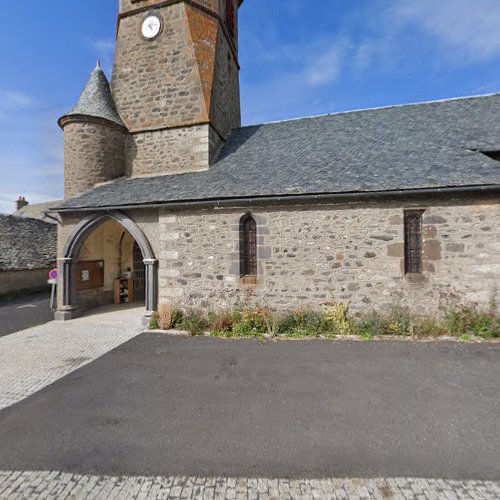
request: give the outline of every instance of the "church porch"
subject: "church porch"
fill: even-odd
[[[79,316],[85,311],[100,306],[113,304],[120,306],[135,304],[144,304],[147,313],[156,309],[156,261],[148,241],[138,226],[124,214],[92,215],[83,220],[73,231],[66,241],[65,247],[59,260],[61,278],[56,319],[65,320]]]

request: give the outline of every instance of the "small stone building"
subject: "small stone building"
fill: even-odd
[[[242,0],[120,0],[115,60],[111,85],[99,66],[94,70],[76,106],[59,120],[65,139],[65,202],[55,211],[60,215],[58,255],[63,278],[57,318],[72,318],[85,308],[112,300],[113,284],[123,276],[131,276],[149,314],[161,301],[184,307],[228,308],[237,303],[286,309],[347,300],[355,310],[382,309],[394,304],[406,305],[418,312],[434,311],[451,298],[484,306],[500,298],[500,94],[344,113],[244,127],[240,123],[238,43],[238,13]]]
[[[9,215],[0,215],[0,296],[8,294],[47,289],[48,271],[56,265],[57,225],[30,218],[25,218]]]

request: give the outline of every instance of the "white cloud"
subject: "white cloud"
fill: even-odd
[[[476,60],[483,60],[500,55],[500,0],[396,0],[392,10],[395,19],[402,23],[414,23],[436,39],[442,46],[441,48],[450,51],[453,57],[460,57],[470,62]]]
[[[103,38],[101,39],[94,39],[89,41],[88,43],[92,49],[96,50],[97,57],[101,62],[106,72],[110,73],[112,69],[113,60],[115,48],[115,41],[110,38]]]
[[[14,210],[16,197],[23,194],[32,204],[59,198],[62,193],[63,151],[62,134],[55,122],[55,118],[58,113],[41,108],[40,101],[32,99],[18,92],[1,92],[0,95],[10,95],[9,107],[4,105],[4,111],[0,113],[0,212],[10,213]]]
[[[19,91],[10,89],[4,89],[0,88],[0,117],[4,117],[7,113],[12,112],[16,112],[20,110],[24,109],[30,106],[33,102],[32,98],[25,94]]]
[[[338,44],[328,47],[313,58],[307,65],[305,69],[305,73],[306,81],[311,85],[322,85],[331,83],[337,80],[340,75],[343,61],[349,49],[346,43],[342,42]]]

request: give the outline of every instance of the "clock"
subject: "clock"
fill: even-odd
[[[144,38],[148,40],[151,40],[155,38],[160,34],[162,27],[162,21],[160,17],[156,14],[150,14],[145,18],[143,22],[141,31]]]

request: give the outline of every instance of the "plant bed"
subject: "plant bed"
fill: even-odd
[[[283,313],[276,313],[264,308],[243,309],[207,313],[194,309],[182,311],[163,304],[150,322],[150,332],[178,335],[207,336],[229,339],[256,338],[266,340],[311,340],[315,339],[377,341],[383,340],[430,341],[447,341],[470,342],[500,341],[500,316],[495,312],[489,311],[485,312],[470,307],[454,308],[438,317],[425,317],[413,316],[405,309],[396,307],[384,314],[373,311],[356,317],[350,316],[349,305],[336,303],[329,305],[324,305],[321,311],[304,309]]]

